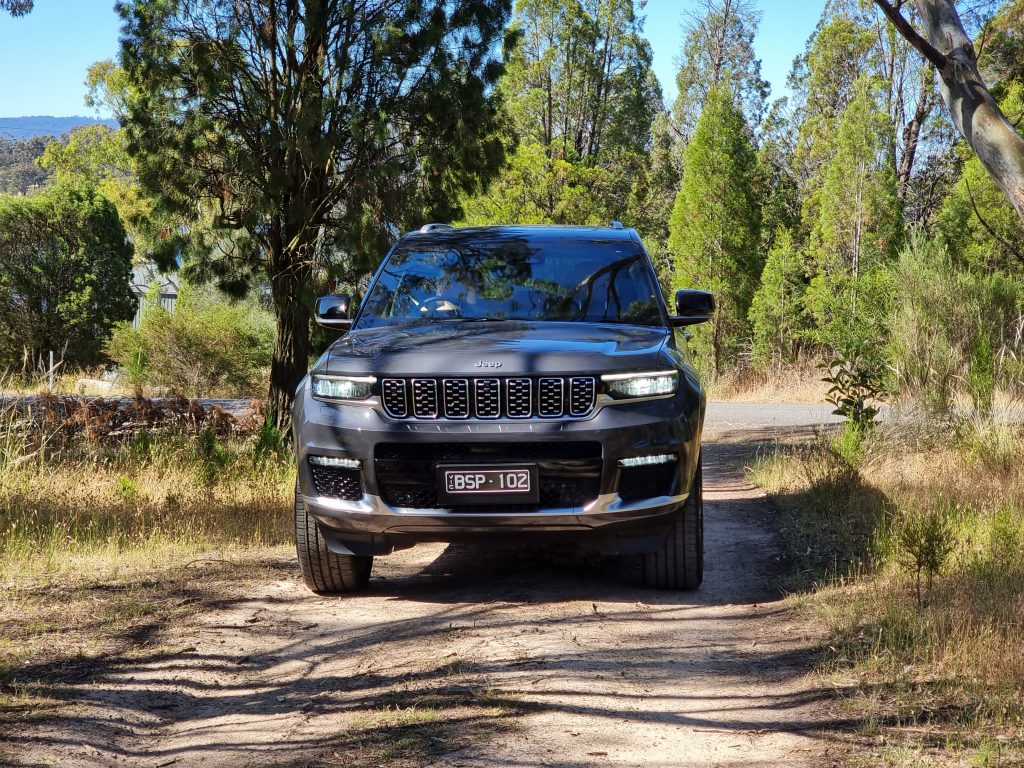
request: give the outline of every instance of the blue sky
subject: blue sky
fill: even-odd
[[[92,62],[116,56],[119,20],[113,10],[113,0],[37,0],[31,15],[18,19],[0,13],[0,117],[35,115],[63,116],[89,114],[83,103],[85,70]],[[785,80],[794,57],[801,52],[820,14],[824,0],[758,0],[763,14],[755,45],[758,56],[762,59],[763,76],[772,83],[774,97],[784,92]],[[681,51],[686,11],[696,5],[696,0],[650,0],[643,12],[647,18],[645,30],[654,50],[654,67],[669,102],[675,97],[675,62]]]

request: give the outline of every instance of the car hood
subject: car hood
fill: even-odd
[[[667,328],[573,322],[480,321],[437,321],[352,331],[333,344],[317,367],[317,372],[406,376],[497,376],[545,374],[575,375],[646,369],[660,365],[662,351],[671,335]]]

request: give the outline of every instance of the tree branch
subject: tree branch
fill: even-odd
[[[886,0],[874,0],[874,2],[905,39],[940,71],[948,65],[948,58],[924,38],[900,12],[903,3],[899,1],[894,5]]]

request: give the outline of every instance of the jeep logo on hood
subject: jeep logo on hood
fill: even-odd
[[[496,361],[489,361],[481,360],[475,364],[475,367],[480,368],[492,368],[494,369],[502,367],[502,362]]]

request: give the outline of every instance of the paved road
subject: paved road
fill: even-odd
[[[714,402],[708,402],[706,420],[708,426],[735,427],[766,427],[791,428],[810,427],[841,422],[842,418],[831,413],[835,406],[827,404]]]

